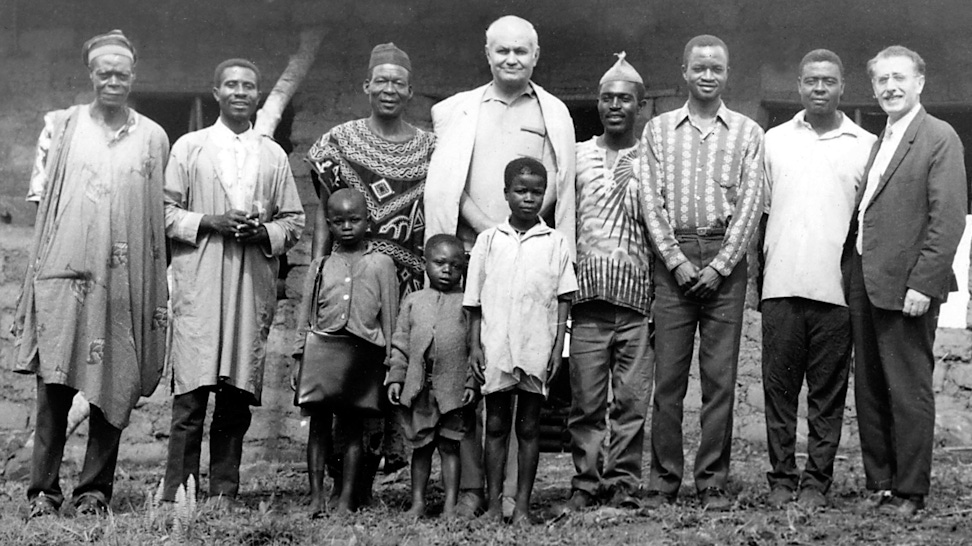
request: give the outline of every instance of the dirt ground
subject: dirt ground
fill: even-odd
[[[914,519],[893,519],[857,511],[864,483],[859,453],[840,454],[829,508],[809,513],[794,505],[778,511],[765,506],[765,454],[738,442],[734,451],[730,491],[736,498],[732,511],[711,514],[699,509],[690,484],[683,484],[679,504],[646,514],[604,507],[562,518],[552,517],[550,509],[567,498],[572,467],[569,454],[543,454],[533,507],[538,523],[525,529],[484,521],[446,521],[436,515],[441,509],[441,489],[432,488],[431,517],[414,522],[402,516],[408,501],[408,470],[380,478],[375,506],[344,518],[333,517],[312,521],[307,517],[305,475],[300,465],[255,464],[243,468],[245,510],[235,513],[218,512],[201,502],[191,514],[183,514],[176,530],[172,509],[156,508],[152,496],[161,473],[161,468],[119,468],[111,518],[77,517],[41,518],[25,523],[24,485],[7,481],[0,490],[0,544],[213,544],[278,545],[314,544],[337,545],[534,545],[594,544],[604,546],[627,544],[752,545],[798,544],[972,544],[972,452],[940,449],[935,452],[932,493],[926,510]],[[75,469],[64,469],[70,477]]]

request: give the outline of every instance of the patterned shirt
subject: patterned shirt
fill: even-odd
[[[640,195],[638,150],[636,146],[619,151],[613,165],[607,165],[607,149],[597,145],[595,138],[577,144],[576,159],[578,290],[574,298],[574,304],[595,300],[600,300],[633,310],[647,316],[650,308],[652,255],[641,212]]]
[[[705,132],[693,123],[686,103],[682,108],[653,118],[646,127],[641,140],[646,160],[642,161],[641,174],[644,213],[647,217],[649,233],[667,268],[672,271],[688,260],[679,248],[675,235],[685,232],[702,236],[724,234],[721,250],[708,264],[723,276],[728,276],[746,253],[749,242],[757,227],[762,210],[763,168],[763,131],[754,121],[721,105],[711,128]]]

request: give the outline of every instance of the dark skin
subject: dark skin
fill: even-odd
[[[372,114],[368,117],[368,125],[376,135],[390,142],[405,142],[414,137],[417,129],[404,121],[403,116],[408,103],[413,95],[409,71],[397,65],[383,64],[374,67],[363,85],[363,91],[368,96]],[[332,243],[329,236],[327,206],[328,192],[322,188],[320,203],[314,216],[314,232],[312,244],[312,256],[316,258],[329,253]]]
[[[635,131],[636,121],[647,101],[643,97],[643,93],[640,86],[636,83],[624,81],[608,81],[600,86],[597,105],[600,120],[605,132],[597,138],[597,144],[608,151],[606,159],[609,165],[613,165],[619,150],[633,147],[637,142]]]
[[[688,110],[691,120],[704,131],[708,131],[716,121],[716,115],[722,103],[721,96],[728,77],[728,52],[718,46],[705,46],[692,49],[683,66],[683,76],[689,88]],[[687,296],[705,300],[716,294],[724,278],[711,266],[698,267],[688,260],[678,266],[673,272],[677,283]]]
[[[257,76],[250,68],[231,66],[224,69],[219,86],[213,89],[213,95],[220,107],[220,120],[235,133],[239,134],[250,128],[249,120],[257,106],[259,97]],[[220,215],[204,215],[200,222],[199,229],[200,234],[216,233],[225,238],[246,245],[262,245],[269,248],[270,241],[268,233],[257,211],[245,212],[234,208]]]
[[[412,503],[408,515],[415,518],[424,517],[426,510],[426,492],[431,471],[433,455],[437,447],[440,455],[442,480],[445,495],[443,511],[443,517],[451,518],[456,515],[456,505],[458,497],[460,472],[459,442],[437,436],[433,441],[423,446],[414,448],[411,463]],[[426,249],[426,272],[429,278],[429,287],[442,293],[451,291],[459,284],[465,260],[464,251],[461,246],[449,243],[441,243],[435,247]],[[388,388],[388,399],[393,405],[400,406],[402,383],[391,383]],[[476,393],[472,388],[464,388],[462,402],[464,406],[474,402]]]
[[[528,524],[530,501],[539,461],[539,418],[544,396],[514,389],[486,394],[485,459],[488,504],[487,517],[502,520],[502,493],[510,432],[513,426],[513,404],[515,396],[517,406],[515,423],[518,446],[517,471],[517,490],[513,515],[513,524]],[[510,225],[519,232],[525,232],[539,222],[538,214],[546,187],[546,179],[532,174],[521,175],[513,178],[504,191],[511,210]],[[470,319],[470,366],[479,383],[484,383],[486,364],[481,338],[482,312],[480,307],[467,307]],[[560,370],[570,303],[570,297],[558,297],[558,331],[547,365],[547,382],[551,381]]]
[[[339,246],[336,252],[355,254],[364,251],[368,222],[368,214],[364,197],[360,193],[345,189],[333,193],[327,202],[328,214],[328,225],[332,236]],[[332,413],[319,411],[311,416],[308,436],[307,459],[310,480],[311,508],[312,518],[324,513],[328,504],[324,494],[323,484],[325,463],[331,450]],[[359,415],[349,412],[340,416],[348,431],[348,443],[345,450],[343,462],[342,483],[335,483],[334,490],[335,501],[334,513],[345,514],[355,510],[356,489],[353,485],[357,483],[360,472],[363,452],[362,437],[362,421]],[[295,385],[300,362],[299,356],[291,381]]]

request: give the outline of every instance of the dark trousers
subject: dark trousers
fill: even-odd
[[[798,487],[811,487],[826,493],[832,482],[835,456],[839,445],[851,357],[850,313],[847,307],[796,297],[768,299],[762,302],[763,359],[762,369],[768,449],[771,468],[767,475],[770,486],[794,490]],[[808,459],[801,477],[797,470],[795,451],[798,401],[804,377],[807,383]]]
[[[59,473],[66,441],[66,431],[68,416],[76,390],[61,384],[45,384],[39,376],[37,380],[36,420],[30,482],[27,493],[28,499],[32,499],[43,493],[60,506],[64,499],[59,480]],[[90,408],[88,441],[82,470],[73,493],[75,499],[85,494],[95,495],[106,503],[110,502],[113,490],[113,482],[122,430],[109,424],[100,409],[93,405]]]
[[[641,486],[644,428],[651,393],[654,357],[650,342],[649,318],[638,312],[602,301],[591,301],[573,306],[569,365],[572,400],[568,423],[571,438],[572,454],[576,473],[572,480],[572,488],[597,496],[601,487],[635,493]],[[610,441],[602,468],[602,448],[607,431],[606,419],[610,407]],[[614,399],[609,406],[608,394],[609,383]]]
[[[655,268],[655,350],[656,354],[654,399],[651,430],[652,456],[649,489],[669,494],[676,493],[682,481],[684,460],[682,441],[683,402],[686,395],[696,330],[700,335],[699,360],[702,399],[701,420],[701,439],[694,466],[695,486],[700,491],[709,487],[725,487],[728,479],[731,450],[735,385],[747,280],[747,266],[744,258],[722,283],[714,297],[704,300],[684,295],[671,272],[662,264]],[[679,237],[680,247],[688,259],[701,268],[718,253],[723,238]]]
[[[855,353],[855,394],[862,453],[867,490],[891,490],[902,495],[925,495],[929,492],[935,417],[935,409],[932,377],[934,363],[933,348],[940,304],[938,300],[933,299],[927,312],[920,317],[906,318],[900,310],[895,311],[876,308],[871,303],[865,291],[860,257],[855,251],[851,268],[850,301]]]
[[[209,495],[214,496],[234,497],[238,494],[240,481],[239,470],[242,456],[243,440],[251,422],[250,395],[234,387],[222,385],[214,388],[204,387],[173,397],[172,419],[164,484],[163,499],[172,501],[180,484],[184,485],[191,474],[199,488],[199,472],[204,419],[211,389],[215,391],[215,404],[210,431],[210,452]]]

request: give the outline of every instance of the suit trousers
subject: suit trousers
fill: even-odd
[[[940,304],[934,297],[927,312],[919,317],[905,317],[900,310],[886,310],[873,306],[866,292],[860,255],[854,252],[851,265],[850,302],[855,354],[855,392],[863,463],[867,490],[891,490],[900,495],[925,495],[929,492],[935,419],[935,405],[932,379],[934,363],[933,349]]]
[[[687,390],[696,332],[700,333],[699,364],[702,400],[701,417],[701,439],[694,465],[695,488],[700,491],[710,487],[725,487],[728,481],[733,423],[733,414],[738,358],[747,283],[747,266],[744,258],[722,282],[716,294],[705,300],[686,296],[678,286],[673,274],[662,264],[655,268],[655,303],[653,308],[656,325],[655,340],[655,383],[651,433],[652,458],[648,489],[668,494],[676,494],[683,478],[683,403]],[[722,243],[722,237],[679,236],[681,251],[692,263],[701,268],[718,253]]]
[[[641,486],[644,429],[651,393],[654,355],[650,342],[649,318],[641,313],[603,301],[596,300],[573,306],[569,365],[572,402],[568,420],[573,460],[576,472],[571,484],[573,489],[597,495],[601,488],[635,494]],[[610,407],[610,437],[606,458],[602,462],[602,448],[607,431],[606,419]],[[609,405],[608,397],[609,383],[613,399]]]
[[[34,499],[42,492],[59,506],[65,499],[60,486],[59,473],[65,445],[68,416],[76,390],[61,384],[46,384],[38,375],[37,380],[36,419],[30,482],[27,492],[28,499]],[[112,497],[114,476],[122,431],[108,423],[100,409],[93,405],[90,409],[88,439],[83,466],[73,493],[75,500],[84,494],[95,495],[107,504]]]
[[[770,486],[794,490],[798,487],[813,488],[825,493],[832,483],[835,457],[839,445],[851,358],[850,314],[847,307],[797,297],[768,299],[762,302],[763,359],[762,370],[768,450],[771,470],[767,475]],[[808,457],[803,474],[798,474],[795,457],[797,416],[799,396],[805,377],[807,385]]]
[[[202,387],[187,393],[174,396],[172,410],[172,419],[163,492],[163,500],[172,501],[180,484],[185,484],[191,474],[194,478],[198,489],[200,485],[200,461],[204,422],[210,391],[215,391],[215,403],[210,431],[210,452],[209,495],[214,496],[234,497],[239,493],[240,473],[244,436],[251,424],[250,396],[237,388],[223,384],[213,387]]]

